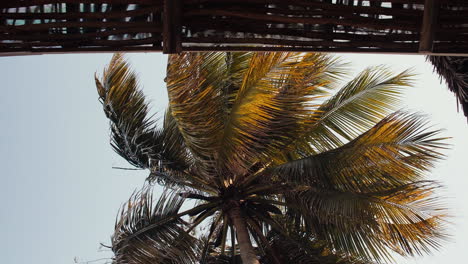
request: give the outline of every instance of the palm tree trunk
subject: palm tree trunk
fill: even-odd
[[[229,211],[229,216],[236,230],[237,237],[240,249],[240,253],[243,264],[259,264],[258,260],[253,247],[251,243],[249,235],[244,218],[242,216],[240,208],[236,206]]]

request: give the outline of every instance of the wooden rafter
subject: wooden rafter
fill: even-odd
[[[433,52],[433,45],[434,39],[435,29],[437,25],[437,20],[439,8],[438,5],[438,0],[425,0],[424,11],[420,40],[419,45],[419,53],[425,53],[429,54]]]

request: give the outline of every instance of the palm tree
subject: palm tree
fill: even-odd
[[[327,55],[307,53],[187,53],[170,56],[166,80],[170,103],[161,128],[148,114],[148,107],[135,76],[121,55],[115,55],[99,81],[96,77],[97,88],[106,116],[110,119],[112,144],[116,152],[133,165],[151,171],[147,181],[160,183],[165,189],[158,201],[153,201],[151,184],[132,196],[119,212],[112,241],[115,263],[240,263],[239,256],[243,264],[264,263],[367,263],[390,261],[392,251],[405,256],[420,254],[439,247],[446,237],[442,230],[446,213],[433,191],[439,187],[435,182],[424,180],[425,174],[442,155],[439,151],[446,146],[442,138],[438,138],[439,131],[428,131],[423,116],[402,111],[394,112],[401,90],[410,85],[412,77],[408,71],[394,75],[383,67],[368,68],[335,92],[339,78],[344,76],[344,65]]]

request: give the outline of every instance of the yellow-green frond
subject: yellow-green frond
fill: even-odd
[[[413,74],[408,71],[404,71],[398,74],[394,74],[386,68],[380,66],[368,68],[362,72],[355,78],[342,87],[337,93],[328,100],[324,102],[318,110],[320,114],[315,123],[311,124],[309,130],[302,140],[297,142],[298,147],[312,151],[321,152],[335,148],[356,137],[361,133],[369,129],[383,118],[397,109],[399,105],[402,91],[411,86]]]
[[[414,181],[421,180],[434,165],[434,163],[444,157],[439,151],[447,146],[443,138],[437,137],[440,131],[433,131],[427,130],[426,121],[421,115],[396,112],[382,120],[372,128],[357,138],[339,148],[282,164],[272,169],[279,177],[291,183],[301,184],[345,191],[362,192],[372,192],[391,187],[396,187]]]
[[[338,68],[339,64],[328,56],[316,54],[286,53],[256,53],[250,60],[249,68],[246,72],[241,86],[238,92],[225,126],[222,143],[223,147],[219,162],[230,168],[234,168],[234,174],[241,176],[247,172],[251,166],[260,161],[268,161],[273,158],[303,130],[305,124],[317,114],[313,111],[315,105],[314,98],[322,96],[338,73],[337,69],[334,74],[327,74],[328,69]]]

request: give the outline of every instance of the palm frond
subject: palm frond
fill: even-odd
[[[138,82],[135,74],[130,69],[122,54],[115,54],[112,59],[109,65],[104,71],[101,81],[95,76],[97,90],[106,115],[111,122],[111,143],[114,150],[131,164],[139,168],[148,168],[153,157],[157,155],[154,147],[161,144],[162,139],[161,132],[155,129],[154,123],[148,115],[148,107],[143,94],[138,87]]]
[[[422,179],[425,173],[433,166],[435,162],[444,157],[439,151],[446,147],[445,138],[436,138],[440,131],[428,131],[423,117],[415,114],[410,114],[403,112],[396,112],[382,120],[372,128],[360,136],[339,148],[301,159],[287,162],[272,169],[280,178],[292,184],[319,186],[326,189],[364,193],[375,192],[386,189],[396,187]]]
[[[374,125],[397,108],[400,100],[400,92],[411,85],[412,75],[408,70],[395,75],[387,69],[383,67],[372,67],[362,71],[359,75],[344,86],[332,97],[322,104],[318,111],[319,115],[314,123],[309,127],[309,131],[295,143],[295,146],[306,152],[322,152],[339,147],[345,142],[351,140]]]
[[[318,238],[303,231],[296,229],[289,224],[283,227],[287,230],[287,236],[271,230],[268,235],[271,246],[280,256],[282,263],[313,264],[371,264],[375,262],[356,256],[352,256],[340,253],[327,247],[327,242],[319,240]],[[287,221],[291,222],[289,218]]]
[[[190,264],[195,263],[198,257],[200,242],[184,230],[186,224],[181,218],[177,217],[179,211],[185,199],[176,193],[163,192],[158,201],[153,206],[153,200],[151,192],[151,188],[147,188],[132,196],[127,203],[123,206],[116,222],[114,235],[112,237],[112,250],[114,253],[114,263],[119,264],[133,263],[148,264],[152,263],[183,264]],[[152,228],[144,232],[139,232],[149,226]]]
[[[167,73],[167,86],[171,112],[177,123],[178,128],[185,141],[185,144],[190,151],[200,173],[208,177],[212,176],[216,174],[214,161],[217,157],[217,154],[220,147],[220,140],[224,126],[225,113],[221,110],[225,108],[226,102],[226,98],[221,92],[219,84],[224,83],[229,86],[228,81],[231,77],[227,76],[228,68],[228,64],[226,63],[229,59],[226,53],[186,53],[178,55],[170,55]]]
[[[190,172],[191,167],[193,167],[193,162],[190,154],[185,145],[185,142],[179,130],[176,122],[172,115],[170,108],[166,110],[163,125],[163,129],[161,133],[162,140],[158,146],[154,146],[159,150],[158,160],[151,165],[151,173],[147,180],[151,182],[155,181],[167,187],[176,186],[181,189],[188,188],[193,191],[193,185],[201,187],[199,182],[197,180]]]
[[[181,182],[181,177],[190,166],[192,162],[183,140],[173,118],[170,109],[166,112],[163,129],[157,129],[155,122],[148,114],[149,107],[142,92],[139,88],[136,74],[132,72],[122,54],[115,54],[103,75],[101,81],[96,78],[96,84],[104,112],[111,122],[111,143],[114,150],[131,164],[140,168],[149,168],[151,172],[149,179],[152,180],[156,178],[160,183],[167,182]]]
[[[302,130],[305,122],[314,116],[312,109],[314,105],[313,99],[323,95],[334,79],[339,74],[340,64],[328,56],[316,54],[286,53],[255,53],[250,60],[248,69],[244,74],[242,83],[238,90],[225,126],[222,142],[223,147],[220,157],[220,163],[232,170],[234,175],[244,175],[256,162],[270,159],[294,138]]]
[[[354,256],[361,256],[367,259],[374,259],[378,261],[391,260],[391,249],[402,255],[412,255],[427,252],[434,248],[439,248],[442,242],[448,238],[443,232],[444,218],[447,212],[438,198],[433,196],[434,191],[440,186],[432,182],[424,181],[404,185],[396,188],[370,194],[358,194],[349,192],[329,191],[313,188],[297,192],[286,198],[287,203],[295,205],[289,208],[302,219],[300,223],[307,229],[316,234],[322,239],[328,241],[333,249]]]
[[[163,126],[163,138],[162,155],[164,159],[160,167],[168,168],[174,171],[183,171],[190,167],[193,163],[192,158],[187,150],[184,139],[177,125],[177,123],[173,116],[170,108],[166,110]]]
[[[440,75],[441,79],[443,78],[448,86],[449,90],[454,93],[457,99],[457,109],[460,104],[465,115],[468,119],[468,58],[464,57],[436,56],[427,56],[427,60],[431,62],[434,67],[434,70]]]

